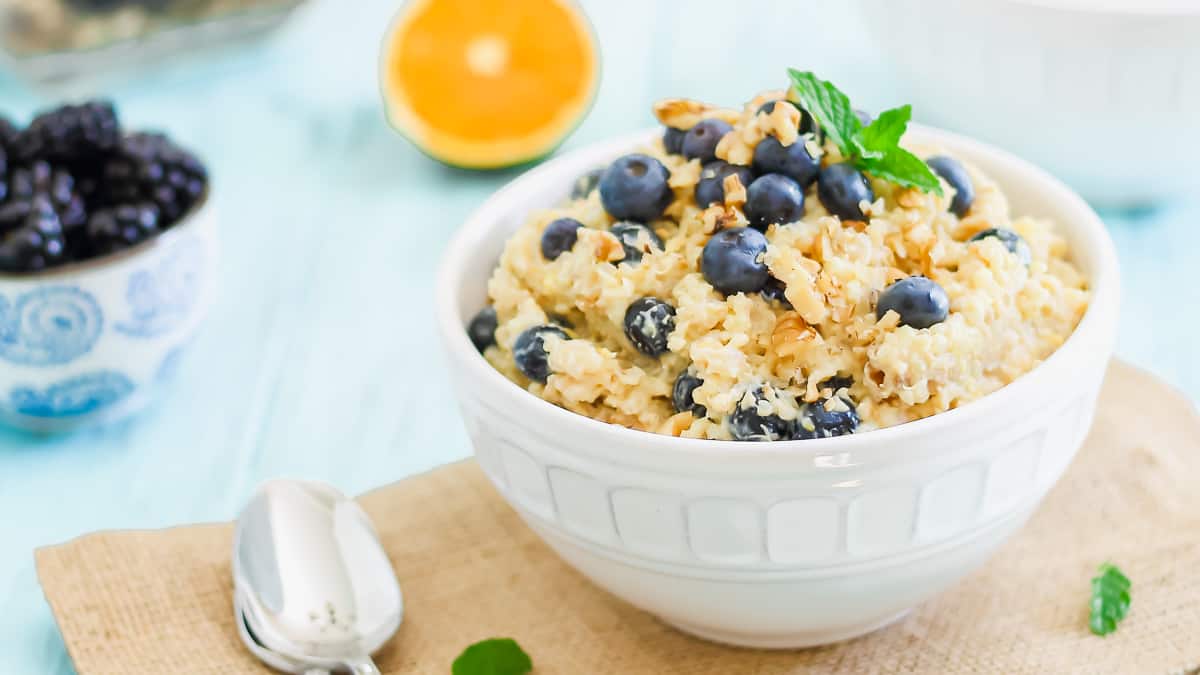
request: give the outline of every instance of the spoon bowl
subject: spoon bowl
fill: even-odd
[[[240,515],[235,534],[233,568],[238,616],[242,616],[248,633],[243,640],[282,658],[283,671],[306,665],[330,669],[345,668],[364,673],[377,672],[369,659],[398,629],[403,613],[402,594],[388,558],[368,517],[357,504],[326,484],[303,481],[274,480],[262,485]]]
[[[241,597],[237,596],[234,601],[235,619],[239,635],[248,650],[260,660],[269,666],[279,671],[296,675],[329,675],[330,671],[326,668],[294,659],[274,651],[264,645],[250,625],[250,618],[246,616]]]

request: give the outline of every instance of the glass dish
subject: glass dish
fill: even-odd
[[[158,61],[175,54],[190,53],[199,48],[237,41],[266,31],[280,24],[304,0],[0,0],[0,50],[13,70],[33,81],[51,82]]]

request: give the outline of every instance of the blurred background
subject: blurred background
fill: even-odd
[[[5,672],[68,673],[72,670],[34,575],[31,550],[97,529],[150,527],[230,519],[260,480],[277,476],[321,479],[354,494],[471,453],[445,378],[432,320],[432,281],[440,252],[464,216],[522,169],[481,172],[447,167],[428,158],[388,126],[379,95],[380,42],[400,4],[395,0],[310,0],[275,30],[217,48],[194,46],[170,58],[127,50],[138,66],[116,70],[94,55],[51,62],[9,57],[0,71],[0,112],[23,121],[46,106],[99,94],[114,99],[128,127],[163,129],[208,163],[222,246],[218,296],[166,396],[136,417],[110,426],[50,437],[0,430],[0,652]],[[593,108],[558,152],[654,124],[649,108],[655,99],[680,95],[736,106],[762,89],[783,87],[787,66],[812,70],[848,92],[857,106],[874,111],[912,101],[916,119],[988,135],[1011,146],[1027,140],[1029,129],[1005,129],[982,119],[973,131],[970,116],[941,115],[929,106],[995,107],[980,98],[1005,83],[995,59],[971,39],[930,52],[932,16],[940,3],[761,0],[583,0],[599,42],[602,77]],[[1190,273],[1200,264],[1195,234],[1200,202],[1186,181],[1168,190],[1116,196],[1111,184],[1089,183],[1122,255],[1124,298],[1119,354],[1195,396],[1200,395],[1200,363],[1194,347],[1200,291]],[[1108,127],[1087,131],[1100,159],[1054,149],[1067,168],[1111,162],[1127,175],[1144,177],[1165,162],[1142,154],[1137,137],[1148,125],[1142,117],[1115,128],[1108,117],[1066,110],[1052,76],[1038,96],[1004,95],[1051,121]],[[1041,76],[1033,44],[1005,44],[1009,80]],[[1197,126],[1188,114],[1167,111],[1154,117],[1154,131],[1181,138]],[[3,38],[10,57],[35,37],[32,23]],[[41,6],[86,0],[0,0],[0,7]],[[911,71],[939,61],[955,69],[923,79]],[[1101,38],[1116,26],[1137,26],[1128,14],[1095,29]],[[273,23],[274,14],[258,23],[224,30],[249,33]],[[1169,140],[1155,140],[1155,150],[1186,158]],[[1170,103],[1182,107],[1189,99],[1184,87]],[[915,7],[889,16],[887,5]],[[85,77],[60,78],[82,67]],[[1011,125],[1036,124],[1017,115]]]

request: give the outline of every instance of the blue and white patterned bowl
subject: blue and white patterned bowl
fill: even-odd
[[[0,422],[35,432],[63,431],[124,417],[147,405],[170,374],[202,321],[214,297],[217,250],[217,234],[213,207],[205,199],[183,222],[159,236],[121,253],[28,275],[0,275]]]

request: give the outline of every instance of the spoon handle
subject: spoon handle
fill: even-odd
[[[304,671],[303,675],[331,675],[330,671],[325,669],[317,668],[313,668]]]
[[[349,659],[343,662],[343,665],[348,668],[352,675],[381,675],[381,673],[371,658],[367,656],[357,659]]]

